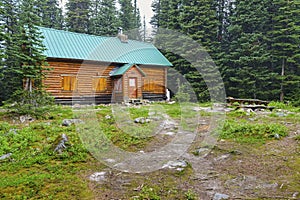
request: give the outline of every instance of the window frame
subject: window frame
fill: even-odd
[[[62,79],[61,83],[62,91],[66,92],[70,92],[77,91],[78,87],[78,80],[77,75],[71,74],[61,74],[61,79]],[[68,85],[68,87],[65,86],[65,81],[66,83],[65,78],[68,77],[70,78]],[[73,82],[74,80],[74,84]]]
[[[108,76],[93,76],[92,79],[92,90],[97,93],[102,92],[108,91],[107,90],[108,88],[107,81],[108,83],[107,79],[108,81]],[[101,83],[101,79],[104,80],[105,80],[104,86],[102,89]]]

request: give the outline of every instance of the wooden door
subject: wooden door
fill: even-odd
[[[129,85],[128,89],[129,87],[128,93],[129,91],[129,95],[128,95],[130,99],[136,99],[137,97],[138,88],[137,85],[137,78],[135,77],[130,77],[128,81],[129,81]]]

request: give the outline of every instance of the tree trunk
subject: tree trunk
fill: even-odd
[[[281,78],[282,78],[281,82],[281,86],[280,101],[283,102],[284,100],[284,85],[283,87],[284,82],[283,77],[284,79],[285,71],[285,60],[283,57],[282,64]]]

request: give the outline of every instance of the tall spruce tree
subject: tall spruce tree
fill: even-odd
[[[4,6],[2,1],[0,1],[0,42],[1,40],[0,45],[0,80],[2,76],[3,78],[2,69],[4,65],[4,59],[5,57],[4,52],[5,54],[4,50],[5,50],[4,42],[3,42],[5,37],[4,30],[5,32],[4,27],[4,12],[5,14]]]
[[[142,36],[141,35],[141,19],[139,10],[137,7],[136,1],[135,0],[133,5],[131,0],[119,0],[120,8],[119,17],[120,21],[120,25],[123,29],[125,31],[129,31],[128,33],[130,38],[133,39],[141,40]]]
[[[273,63],[272,63],[276,71],[280,77],[280,87],[278,84],[278,88],[280,88],[280,95],[278,95],[280,100],[283,101],[284,99],[288,100],[292,100],[298,97],[299,99],[300,85],[299,86],[300,78],[300,70],[299,66],[300,60],[300,17],[300,5],[299,1],[295,1],[291,0],[287,1],[282,0],[278,0],[273,2],[271,11],[272,17],[272,30],[270,34]]]
[[[21,63],[18,57],[20,51],[20,47],[18,44],[20,30],[19,27],[19,21],[18,16],[19,12],[20,2],[15,0],[4,0],[2,5],[3,9],[1,15],[1,21],[3,24],[3,30],[2,34],[3,38],[1,41],[3,53],[3,60],[2,67],[1,71],[2,77],[0,81],[0,90],[2,91],[0,94],[0,101],[5,101],[11,98],[12,94],[17,90],[22,89],[22,78],[18,72],[20,69]]]
[[[204,48],[198,49],[194,49],[194,51],[198,51],[198,54],[200,54],[202,50],[204,56],[202,57],[200,62],[197,63],[197,66],[190,66],[188,71],[185,77],[189,80],[195,91],[199,96],[202,101],[209,101],[209,92],[207,86],[211,87],[211,89],[220,87],[218,82],[216,82],[216,75],[215,66],[213,63],[213,58],[215,58],[218,51],[218,19],[216,15],[216,10],[215,6],[214,1],[210,0],[193,0],[191,1],[184,1],[180,21],[183,33],[187,35],[196,42],[197,42]],[[201,74],[193,72],[192,67],[196,67],[198,71],[196,72],[201,72]],[[208,54],[204,53],[207,52]]]
[[[213,1],[211,0],[194,1],[170,0],[157,0],[152,3],[155,14],[151,21],[154,28],[164,28],[173,30],[187,36],[189,38],[172,38],[165,36],[164,40],[168,42],[167,46],[173,46],[173,50],[179,48],[177,52],[183,52],[183,55],[175,55],[171,52],[166,52],[165,55],[173,64],[173,68],[185,77],[191,85],[199,100],[204,101],[210,100],[207,85],[215,89],[219,87],[215,77],[217,72],[210,56],[205,52],[209,52],[213,57],[216,53],[218,48],[217,49],[218,20],[216,16],[216,9]],[[170,78],[172,83],[176,82],[177,77],[175,73],[170,72]],[[191,43],[195,43],[198,42],[199,44],[197,48]],[[205,48],[199,48],[200,45]],[[162,37],[161,33],[157,33]],[[186,60],[188,57],[189,61]],[[193,66],[190,61],[194,64]]]
[[[37,8],[37,15],[39,15],[41,19],[41,26],[51,28],[59,29],[63,29],[64,27],[64,20],[62,12],[62,8],[60,8],[57,0],[40,0],[42,1],[38,1],[36,6]]]
[[[104,0],[100,1],[95,1],[93,2],[93,6],[91,12],[92,14],[92,18],[90,19],[91,23],[89,29],[89,33],[96,35],[109,36],[115,36],[118,32],[118,28],[120,25],[120,21],[118,17],[117,16],[117,11],[115,3],[116,3],[115,0]]]
[[[89,0],[69,0],[67,4],[66,5],[67,9],[66,16],[66,27],[69,31],[81,33],[88,33],[90,22],[89,23],[90,15],[90,11],[91,1]]]
[[[267,34],[270,29],[270,26],[268,22],[269,14],[267,9],[268,4],[264,1],[255,0],[251,1],[242,0],[235,2],[233,13],[230,17],[230,27],[228,27],[229,41],[229,52],[224,57],[225,72],[224,79],[227,85],[227,92],[229,96],[244,98],[256,98],[267,99],[272,98],[277,91],[271,87],[273,81],[276,80],[275,74],[269,69],[271,53],[268,49],[268,41]],[[265,89],[269,87],[269,91]]]
[[[24,84],[24,90],[32,92],[34,88],[37,90],[42,90],[42,85],[43,73],[44,69],[46,57],[43,53],[45,48],[42,42],[42,37],[37,26],[41,24],[41,20],[38,15],[35,14],[37,9],[35,6],[37,1],[33,0],[22,0],[21,11],[19,19],[20,27],[21,31],[18,43],[21,49],[18,57],[22,65],[19,71],[23,78]]]

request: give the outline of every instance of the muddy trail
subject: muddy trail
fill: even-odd
[[[201,136],[197,137],[187,152],[181,155],[178,159],[171,162],[168,166],[156,171],[145,173],[127,173],[118,171],[111,168],[106,168],[99,171],[91,171],[85,172],[82,176],[87,179],[96,178],[89,182],[89,186],[95,195],[96,199],[102,200],[123,199],[200,199],[204,200],[233,199],[300,199],[300,190],[299,147],[299,143],[295,138],[299,133],[299,124],[290,122],[285,125],[289,127],[289,136],[275,140],[267,141],[264,145],[250,144],[243,144],[228,140],[219,139],[212,149],[198,146],[199,142],[204,139]],[[171,130],[166,129],[154,140],[146,147],[145,151],[152,151],[172,140]],[[209,132],[210,120],[210,116],[201,118],[199,129],[200,135],[204,135]]]

